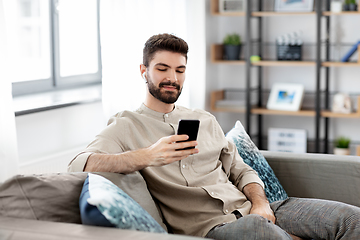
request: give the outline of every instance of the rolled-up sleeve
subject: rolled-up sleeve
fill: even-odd
[[[221,154],[221,160],[223,164],[225,172],[228,176],[230,181],[241,191],[247,184],[252,183],[259,183],[264,189],[264,184],[258,175],[256,171],[251,168],[250,166],[245,163],[239,154],[235,145],[235,144],[230,141],[227,141],[227,147],[224,148]]]
[[[87,160],[92,153],[93,152],[82,152],[76,156],[69,164],[67,170],[69,172],[80,172],[84,171],[85,166],[87,162]]]
[[[109,119],[109,124],[100,134],[96,136],[95,140],[88,145],[85,150],[78,154],[75,158],[71,160],[68,166],[68,172],[80,172],[84,171],[85,166],[90,155],[94,153],[115,154],[119,153],[124,152],[123,148],[119,139],[119,137],[116,133],[121,136],[122,129],[120,128],[121,124],[117,124],[116,118]]]

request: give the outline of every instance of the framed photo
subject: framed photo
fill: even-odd
[[[268,131],[268,150],[271,151],[292,152],[295,153],[306,153],[307,151],[307,137],[306,130],[300,129],[294,129],[274,128],[269,128]]]
[[[246,10],[245,5],[245,0],[219,0],[219,12],[242,12]]]
[[[309,12],[313,11],[314,0],[275,0],[275,2],[274,11],[281,12]]]
[[[275,83],[272,87],[269,98],[267,103],[267,107],[268,109],[277,110],[294,111],[298,111],[300,108],[302,103],[304,92],[304,86],[300,84],[288,83]]]

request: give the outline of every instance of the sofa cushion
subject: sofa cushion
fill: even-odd
[[[57,174],[52,174],[30,175],[26,176],[22,175],[15,176],[4,183],[0,186],[0,215],[10,217],[32,219],[58,222],[81,223],[78,201],[83,183],[87,175],[86,173],[59,173]]]
[[[283,200],[287,198],[287,194],[277,178],[274,173],[270,166],[264,157],[256,146],[252,141],[249,136],[246,132],[240,121],[237,121],[233,129],[230,130],[226,135],[227,139],[234,142],[241,157],[243,158],[244,162],[254,169],[258,174],[261,180],[264,182],[266,195],[270,203],[279,200]]]
[[[160,211],[154,201],[147,188],[146,183],[141,174],[137,171],[130,174],[125,174],[109,173],[107,172],[95,173],[102,176],[109,180],[131,197],[133,199],[153,217],[159,224],[162,228],[167,229],[165,224],[163,223]],[[78,191],[81,192],[81,189]]]
[[[119,188],[110,181],[101,176],[95,174],[89,173],[87,179],[85,180],[79,202],[82,222],[87,225],[105,226],[109,227],[114,226],[118,228],[125,229],[145,231],[149,232],[166,233],[166,232],[140,205]]]
[[[88,173],[78,172],[76,173],[61,173],[22,175],[16,176],[8,180],[0,186],[0,216],[59,222],[77,223],[81,223],[79,204],[79,198],[83,185]],[[138,203],[166,230],[166,227],[162,220],[159,212],[147,188],[147,185],[139,172],[135,172],[131,174],[103,173],[96,173],[108,179],[125,192]]]

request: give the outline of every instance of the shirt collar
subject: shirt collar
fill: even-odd
[[[175,114],[177,109],[176,105],[175,105],[173,110],[172,111],[168,113],[164,113],[158,112],[149,108],[148,108],[143,102],[138,110],[138,111],[143,114],[152,116],[152,117],[163,120],[164,118],[164,116],[169,116],[169,117]]]

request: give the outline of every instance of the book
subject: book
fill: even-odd
[[[344,56],[341,60],[341,62],[348,62],[351,56],[355,53],[357,49],[359,44],[360,44],[360,39],[358,42],[354,44],[351,48]]]

